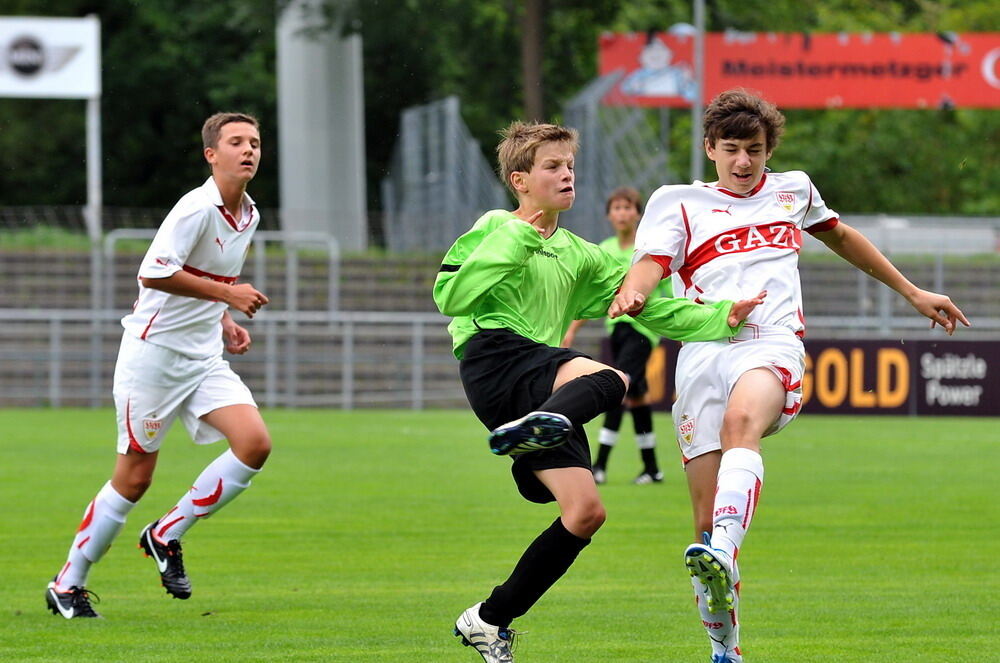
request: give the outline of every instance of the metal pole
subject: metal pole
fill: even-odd
[[[424,352],[424,326],[421,321],[415,320],[412,325],[411,344],[411,410],[422,410],[424,397],[423,389],[425,361]]]
[[[700,180],[704,177],[704,154],[702,130],[702,109],[704,90],[704,50],[705,28],[705,11],[704,0],[693,0],[694,18],[696,31],[694,45],[695,85],[694,98],[691,105],[691,146],[690,177],[691,181]]]
[[[62,342],[62,320],[58,318],[52,318],[50,325],[49,373],[49,406],[55,408],[61,407]]]
[[[348,320],[343,323],[342,356],[342,363],[343,367],[342,376],[342,409],[349,410],[353,409],[354,399],[354,334],[355,330],[353,321]]]
[[[102,219],[102,184],[100,95],[87,99],[86,114],[86,135],[87,204],[85,217],[90,245],[90,289],[91,309],[96,312],[101,309],[102,290],[101,285],[102,260],[101,251]],[[101,403],[101,365],[103,340],[102,323],[95,314],[92,324],[90,355],[90,402],[92,407],[99,407]]]
[[[278,322],[273,319],[264,318],[263,327],[265,343],[264,364],[265,402],[268,408],[278,406],[278,375],[277,330]]]
[[[298,320],[294,313],[298,313],[299,256],[297,243],[292,237],[285,244],[286,257],[285,282],[286,310],[293,314],[288,320],[286,324],[286,354],[283,360],[286,370],[286,407],[298,407],[298,376],[300,371],[298,350],[299,330]]]

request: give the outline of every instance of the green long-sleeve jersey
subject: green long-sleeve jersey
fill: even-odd
[[[626,269],[630,267],[634,251],[631,247],[622,249],[616,236],[612,236],[599,243],[599,247],[607,252]],[[646,337],[654,347],[659,344],[659,335],[651,331],[628,316],[623,316],[616,318],[606,318],[605,323],[606,331],[610,336],[616,325],[625,324],[632,326],[636,331]],[[649,295],[650,300],[662,297],[670,297],[673,295],[669,292],[670,280],[663,280]]]
[[[506,210],[493,210],[480,217],[469,231],[457,239],[444,258],[433,288],[434,301],[443,314],[454,318],[448,327],[456,357],[461,358],[467,341],[481,329],[504,328],[539,343],[558,347],[572,320],[600,318],[604,316],[625,276],[627,269],[604,250],[560,227],[548,238],[543,238],[532,226]],[[736,333],[740,327],[730,327],[727,321],[732,302],[724,301],[709,305],[698,304],[686,299],[662,298],[649,301],[636,320],[657,334],[682,341],[705,341],[727,337]]]

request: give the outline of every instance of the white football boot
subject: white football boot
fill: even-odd
[[[483,621],[479,615],[480,602],[463,612],[457,619],[453,634],[461,638],[463,645],[473,647],[482,657],[485,663],[513,663],[512,648],[515,632],[508,628],[491,625]]]

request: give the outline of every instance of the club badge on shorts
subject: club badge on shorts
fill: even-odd
[[[686,414],[682,414],[680,422],[677,427],[679,437],[684,444],[692,444],[695,428],[695,420]]]
[[[142,423],[144,432],[148,440],[153,440],[162,428],[162,421],[157,419],[143,419]]]
[[[775,197],[778,204],[780,206],[788,212],[792,211],[794,207],[796,198],[794,192],[782,191],[775,192]]]

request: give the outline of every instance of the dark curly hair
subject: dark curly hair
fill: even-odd
[[[713,99],[704,112],[703,130],[706,141],[712,147],[721,139],[748,139],[754,137],[760,129],[764,129],[766,137],[766,149],[769,154],[778,146],[785,122],[785,118],[775,105],[741,88],[724,91]]]

